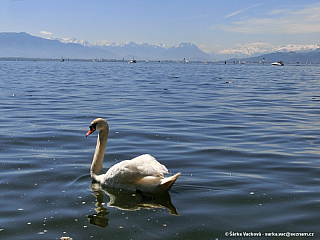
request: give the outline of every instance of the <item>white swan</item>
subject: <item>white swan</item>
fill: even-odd
[[[99,130],[96,147],[91,168],[91,177],[102,185],[106,185],[110,187],[122,188],[135,191],[155,193],[160,193],[168,191],[170,189],[181,173],[180,172],[170,177],[164,177],[164,173],[169,173],[166,167],[158,162],[155,158],[148,154],[141,155],[131,160],[125,160],[114,165],[104,174],[102,174],[102,168],[108,136],[109,130],[108,124],[106,120],[101,118],[97,118],[92,122],[86,135],[88,136],[95,131]]]

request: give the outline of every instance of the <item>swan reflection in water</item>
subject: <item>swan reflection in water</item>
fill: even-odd
[[[121,189],[102,187],[97,183],[92,183],[90,186],[96,199],[95,207],[96,214],[86,216],[91,224],[95,225],[101,228],[107,228],[109,220],[106,216],[111,212],[105,207],[113,207],[121,210],[130,211],[135,211],[143,209],[155,209],[159,208],[163,209],[167,208],[172,215],[179,215],[174,205],[172,204],[170,194],[166,192],[159,194],[149,193],[133,192]],[[104,192],[109,198],[109,203],[104,203]]]

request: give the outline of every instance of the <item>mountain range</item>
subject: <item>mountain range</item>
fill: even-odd
[[[312,51],[302,52],[277,52],[265,54],[258,56],[254,57],[244,58],[243,61],[250,62],[264,62],[262,61],[269,62],[283,61],[286,63],[299,63],[303,64],[308,63],[320,63],[320,50],[319,48],[317,49]],[[229,61],[237,61],[240,59],[234,58],[232,59],[227,60]]]
[[[100,57],[102,58],[113,59],[120,58],[116,54],[106,51],[108,50],[102,51],[96,48],[87,47],[80,44],[70,43],[63,43],[58,40],[50,40],[30,35],[26,33],[23,32],[19,33],[0,33],[0,57],[13,57],[36,58],[47,58],[60,59],[62,56],[66,58],[83,58],[83,59]]]
[[[179,60],[188,59],[189,61],[222,60],[235,61],[239,59],[249,62],[258,62],[265,58],[265,62],[281,61],[293,63],[300,62],[311,62],[320,63],[320,45],[290,45],[274,47],[269,44],[259,43],[244,45],[240,45],[232,49],[217,50],[210,53],[206,53],[200,50],[195,44],[189,43],[182,43],[172,47],[168,47],[162,44],[138,43],[131,42],[125,43],[109,43],[105,41],[100,41],[94,44],[89,43],[88,41],[75,39],[76,38],[49,39],[33,36],[24,32],[18,33],[0,33],[0,58],[14,57],[31,58],[45,58],[60,59],[60,57],[74,59],[105,59],[126,60],[134,58],[137,60]]]
[[[49,58],[58,59],[62,57],[64,58],[77,59],[115,59],[119,60],[124,59],[130,59],[134,58],[138,60],[181,60],[185,58],[189,58],[189,60],[194,60],[210,58],[210,56],[199,49],[196,45],[189,43],[182,43],[177,46],[167,48],[161,45],[139,44],[132,42],[126,44],[116,45],[110,45],[100,42],[99,44],[93,45],[85,41],[79,41],[75,39],[45,39],[22,32],[20,33],[0,33],[0,58],[11,57],[36,58]]]

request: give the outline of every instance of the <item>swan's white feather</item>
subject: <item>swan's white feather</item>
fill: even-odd
[[[118,163],[111,167],[105,174],[96,176],[96,180],[100,182],[108,185],[123,184],[131,184],[141,180],[145,177],[149,176],[159,180],[163,178],[165,173],[169,173],[166,167],[158,162],[155,158],[148,154],[144,154],[135,158],[131,160],[125,160]]]
[[[144,155],[139,156],[130,160],[126,160],[119,163],[111,167],[106,174],[111,177],[116,178],[119,173],[123,176],[128,175],[129,175],[133,178],[137,177],[138,179],[145,176],[159,176],[163,177],[163,174],[168,172],[167,168],[163,165],[158,162],[155,158],[148,154],[144,154]]]

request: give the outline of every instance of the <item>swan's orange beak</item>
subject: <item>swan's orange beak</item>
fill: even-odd
[[[86,135],[86,138],[88,136],[96,130],[93,126],[90,126],[90,128]]]

